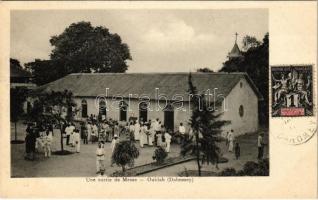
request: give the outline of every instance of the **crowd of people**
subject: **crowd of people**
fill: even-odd
[[[87,141],[95,142],[93,141],[98,141],[98,146],[96,152],[96,163],[97,173],[103,174],[105,169],[104,165],[105,155],[105,151],[104,146],[105,142],[111,142],[111,156],[115,149],[116,145],[120,139],[124,139],[132,141],[137,143],[141,148],[145,148],[145,146],[156,146],[161,147],[168,153],[170,152],[171,134],[172,130],[167,130],[161,123],[158,118],[155,120],[151,120],[144,122],[141,118],[140,122],[138,119],[131,120],[127,123],[120,123],[111,119],[106,120],[106,119],[97,124],[91,121],[84,125],[82,124],[85,139],[87,136]],[[96,138],[96,133],[94,133],[94,130],[98,130],[98,134]],[[93,128],[96,126],[98,128]],[[110,164],[113,166],[113,163]]]
[[[180,124],[176,133],[166,128],[159,119],[144,121],[141,117],[140,121],[136,118],[129,120],[129,122],[123,122],[110,119],[112,118],[100,120],[92,116],[85,121],[79,123],[69,122],[62,123],[61,132],[62,130],[62,137],[66,139],[66,144],[77,153],[80,153],[81,142],[84,145],[97,143],[96,156],[96,167],[97,173],[103,175],[105,168],[105,145],[108,141],[110,144],[111,157],[119,140],[129,140],[140,146],[140,148],[151,147],[162,147],[168,154],[170,151],[170,145],[173,139],[175,142],[180,144],[188,138],[193,137],[193,132],[191,128],[187,131],[182,122]],[[43,151],[46,158],[51,156],[51,148],[53,140],[53,124],[48,123],[40,125],[36,123],[28,123],[26,131],[27,134],[25,139],[26,143],[26,152],[25,159],[30,160],[35,160],[35,152]],[[234,153],[236,159],[239,159],[240,155],[240,146],[234,136],[234,131],[232,130],[225,135],[226,145],[229,153]],[[259,135],[258,140],[258,159],[263,158],[263,139],[262,135]],[[114,166],[112,162],[110,166]]]

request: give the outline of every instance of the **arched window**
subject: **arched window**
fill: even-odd
[[[240,82],[240,88],[244,87],[243,86],[243,82]]]
[[[239,109],[239,113],[240,117],[243,117],[244,113],[244,110],[243,105],[240,105]]]
[[[127,110],[128,106],[126,102],[122,101],[119,103],[120,111],[120,119],[118,120],[123,121],[127,121]]]
[[[99,100],[99,115],[101,116],[105,116],[105,118],[107,113],[106,110],[106,104],[105,100],[101,100],[103,99]]]
[[[86,100],[82,100],[81,104],[82,108],[82,117],[84,118],[88,117],[87,108],[88,110],[87,105],[87,101]]]

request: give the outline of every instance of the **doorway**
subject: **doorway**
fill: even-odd
[[[164,112],[164,125],[167,130],[172,130],[173,132],[174,128],[174,110],[172,105],[170,104],[169,104],[165,107]]]

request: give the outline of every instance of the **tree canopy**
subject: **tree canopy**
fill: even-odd
[[[77,23],[73,23],[63,31],[60,35],[52,36],[50,40],[50,43],[53,47],[49,60],[41,60],[37,59],[33,62],[27,63],[26,66],[34,75],[36,84],[41,85],[57,79],[71,73],[102,73],[113,72],[117,73],[124,72],[128,69],[127,60],[132,60],[128,45],[122,42],[121,38],[117,33],[112,33],[105,27],[101,26],[93,27],[90,22],[79,22]]]

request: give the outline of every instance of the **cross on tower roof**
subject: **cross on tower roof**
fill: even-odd
[[[235,43],[231,51],[228,55],[229,59],[236,58],[241,58],[243,57],[241,52],[237,44],[237,38],[238,34],[236,31],[235,36]]]

